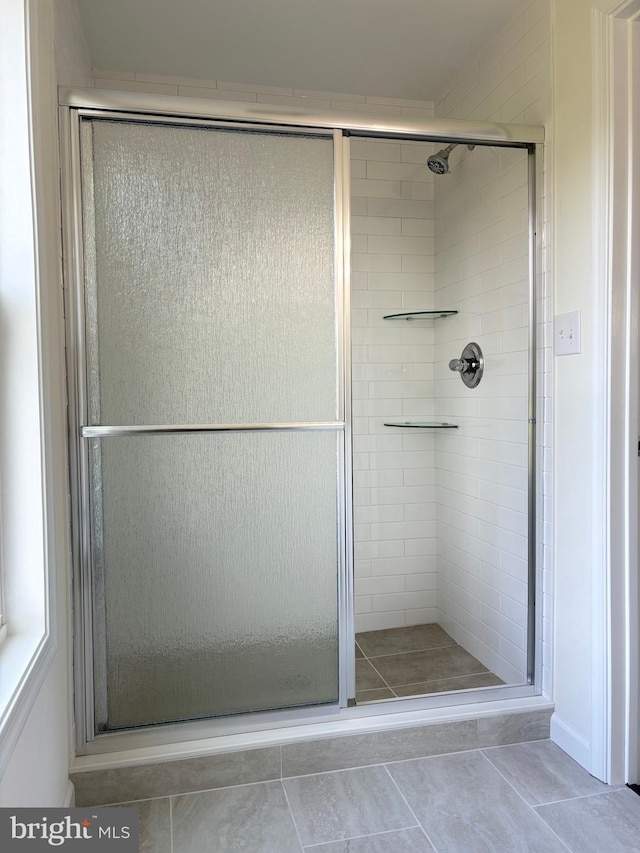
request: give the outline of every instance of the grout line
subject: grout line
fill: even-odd
[[[317,771],[310,773],[304,773],[293,776],[286,777],[286,779],[298,779],[307,778],[313,776],[317,776],[346,772],[353,770],[357,770],[383,766],[384,762],[379,762],[372,764],[360,765],[344,768],[336,768],[331,770]]]
[[[427,840],[436,852],[437,853],[437,849],[435,845],[424,827],[421,823],[418,818],[395,779],[390,772],[386,764],[384,764],[385,771],[386,771],[393,784],[397,790],[405,804],[421,829]]]
[[[382,680],[386,687],[393,693],[395,693],[394,692],[391,686],[381,674],[369,659],[367,659],[367,661],[372,668],[376,673]]]
[[[499,775],[511,788],[522,801],[529,810],[547,827],[563,846],[572,853],[571,849],[544,819],[541,815],[537,813],[533,806],[526,801],[524,797],[511,782],[489,759],[480,748],[479,753]]]
[[[439,650],[445,648],[452,648],[456,646],[463,648],[457,643],[453,642],[445,645],[437,646],[433,646],[425,648],[415,649],[397,652],[392,652],[370,656],[364,656],[369,660],[384,657],[389,657],[408,654],[414,654],[424,652]]]
[[[261,780],[202,789],[201,788],[185,791],[178,791],[154,797],[140,798],[136,800],[129,799],[121,801],[97,804],[83,808],[98,808],[124,805],[129,803],[148,802],[154,800],[173,798],[181,796],[189,796],[204,793],[210,793],[221,790],[245,787],[252,785],[268,784],[281,781],[277,776],[271,779]]]
[[[300,847],[303,852],[304,848],[298,827],[293,810],[291,806],[287,792],[283,780],[280,780],[281,788],[284,794],[285,799],[292,821]]]
[[[82,808],[103,808],[127,805],[129,804],[133,805],[140,803],[149,802],[162,799],[169,799],[173,796],[179,796],[182,794],[178,793],[179,794],[166,794],[158,796],[124,800],[113,802],[94,804],[86,806],[82,806]]]
[[[440,757],[447,755],[467,754],[471,752],[481,752],[481,747],[474,747],[469,749],[460,749],[447,752],[424,755],[408,758],[404,758],[392,759],[369,764],[365,764],[342,768],[335,768],[331,770],[319,771],[287,777],[288,779],[305,778],[309,776],[313,776],[326,775],[332,773],[338,773],[356,770],[389,765],[411,761],[417,761]]]
[[[513,746],[526,745],[532,743],[548,742],[551,743],[550,737],[545,738],[540,738],[536,740],[530,741],[522,741],[513,743],[499,744],[488,746],[481,747],[481,750],[484,752],[492,751],[509,747]]]
[[[616,793],[627,788],[623,785],[609,790],[579,795],[575,797],[569,797],[562,799],[539,803],[531,806],[534,810],[540,807],[558,804],[595,797],[599,797],[608,794]]]
[[[417,682],[411,682],[392,685],[395,687],[411,686],[415,684],[429,684],[438,681],[448,681],[474,675],[491,674],[495,675],[496,674],[485,668],[483,670],[467,673],[462,676],[452,676],[448,678],[424,679]],[[499,685],[490,685],[493,686],[501,686]]]
[[[380,832],[376,832],[363,835],[350,836],[329,841],[318,842],[306,846],[303,850],[310,850],[314,848],[328,844],[344,842],[348,842],[364,838],[368,838],[384,836],[414,828],[422,829],[421,824],[417,823],[415,825],[404,827],[400,827],[390,830],[385,830]]]
[[[173,821],[173,804],[172,799],[173,798],[169,797],[170,834],[170,853],[173,853],[174,849]]]

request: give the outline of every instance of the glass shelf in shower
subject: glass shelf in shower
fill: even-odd
[[[382,319],[404,319],[408,321],[420,319],[433,319],[442,318],[458,314],[458,310],[431,310],[429,311],[419,311],[398,313],[396,314],[384,315]]]
[[[384,426],[390,427],[403,428],[432,429],[457,429],[459,425],[443,422],[410,421],[408,422],[385,422]]]

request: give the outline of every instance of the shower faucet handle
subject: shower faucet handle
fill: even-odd
[[[480,363],[475,357],[464,357],[457,359],[452,359],[449,363],[449,369],[455,372],[459,372],[463,374],[473,373],[480,367]]]

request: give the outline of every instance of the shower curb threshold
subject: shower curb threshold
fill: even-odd
[[[148,741],[152,733],[131,732],[113,739],[110,744],[108,738],[91,744],[94,753],[76,756],[70,767],[70,773],[77,774],[85,772],[130,767],[242,752],[264,748],[284,746],[354,736],[381,734],[413,728],[429,728],[454,723],[541,712],[550,716],[554,709],[554,704],[543,696],[535,696],[479,702],[472,704],[397,712],[352,718],[334,719],[318,722],[316,718],[311,722],[231,734],[223,734],[153,745],[140,743],[141,738]],[[131,743],[129,748],[113,749],[116,743],[121,744],[125,738]],[[102,751],[96,751],[100,746],[104,747]]]
[[[222,738],[224,747],[213,739],[189,744],[174,744],[171,753],[164,746],[77,758],[70,774],[77,806],[93,806],[123,803],[322,773],[511,744],[549,739],[553,705],[539,696],[526,701],[520,700],[485,703],[488,707],[481,709],[453,709],[446,719],[428,719],[424,713],[386,715],[374,722],[359,720],[339,730],[336,724],[291,727],[251,736]]]

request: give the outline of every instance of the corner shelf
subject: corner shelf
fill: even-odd
[[[442,318],[458,314],[458,310],[435,310],[433,311],[421,311],[397,313],[397,314],[384,315],[382,319],[404,319],[408,321],[419,319],[433,319]]]
[[[457,429],[459,425],[443,422],[433,422],[414,421],[410,422],[399,422],[394,423],[386,422],[382,425],[389,427],[404,428],[431,429]]]

